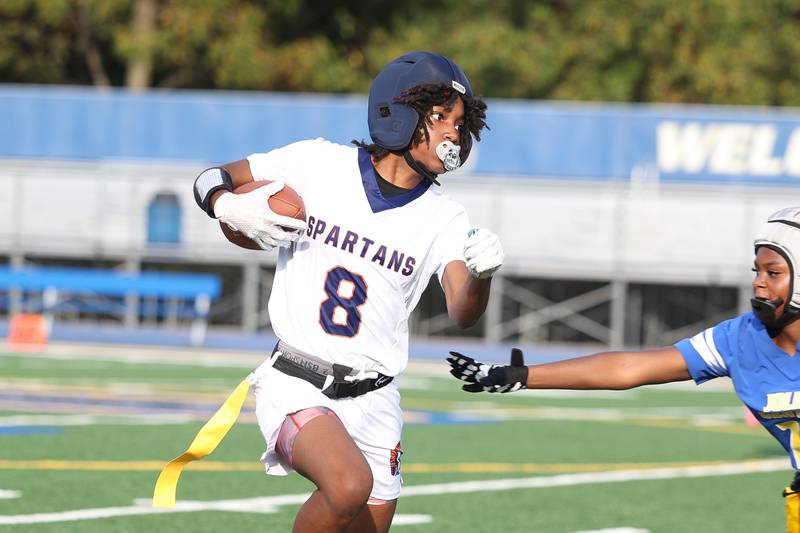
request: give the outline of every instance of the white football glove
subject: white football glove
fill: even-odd
[[[471,230],[469,235],[465,242],[464,251],[464,259],[467,267],[471,275],[476,278],[482,279],[491,277],[502,265],[504,258],[504,254],[499,239],[496,234],[487,229],[480,228]]]
[[[287,246],[298,240],[306,226],[305,221],[276,214],[269,207],[268,198],[281,190],[284,186],[283,182],[275,181],[267,185],[242,194],[225,193],[218,198],[213,206],[215,217],[235,231],[238,231],[257,243],[263,250],[270,250],[277,246]]]

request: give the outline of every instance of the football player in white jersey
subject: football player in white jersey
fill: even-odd
[[[256,414],[268,447],[262,457],[268,473],[280,475],[294,469],[319,487],[298,512],[293,531],[388,531],[399,496],[402,416],[396,377],[408,362],[408,319],[433,274],[437,276],[444,290],[449,317],[462,328],[475,324],[486,308],[492,274],[502,265],[503,253],[497,235],[486,229],[472,229],[463,207],[439,191],[437,176],[460,166],[485,126],[485,103],[474,95],[464,72],[448,58],[427,52],[411,52],[392,61],[378,75],[370,88],[368,118],[372,143],[355,142],[349,147],[319,139],[302,141],[203,172],[195,182],[195,197],[203,210],[257,241],[264,248],[281,247],[268,311],[279,342],[271,356],[250,377],[257,399]],[[308,218],[304,223],[266,211],[267,198],[285,184],[297,191],[303,200]],[[271,184],[245,194],[229,194],[234,188],[252,180],[276,180]]]
[[[638,352],[605,352],[548,364],[525,366],[521,351],[512,349],[511,366],[487,365],[454,351],[448,359],[454,376],[469,383],[461,387],[468,392],[511,392],[527,388],[548,389],[627,389],[648,384],[656,384],[693,379],[698,384],[722,376],[729,377],[739,398],[768,432],[784,447],[796,472],[793,482],[785,490],[788,533],[800,533],[800,447],[795,443],[800,442],[800,363],[798,356],[800,337],[800,250],[800,206],[779,210],[771,215],[754,242],[755,250],[752,311],[726,321],[668,347]]]

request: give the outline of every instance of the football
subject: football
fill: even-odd
[[[302,220],[305,220],[305,210],[303,202],[300,196],[291,188],[287,184],[282,189],[275,194],[269,197],[268,203],[271,210],[277,214]],[[254,250],[261,250],[260,246],[240,232],[232,229],[225,223],[220,222],[220,226],[225,237],[232,243],[243,248]],[[243,194],[271,183],[269,180],[262,180],[247,183],[234,189],[233,194]]]

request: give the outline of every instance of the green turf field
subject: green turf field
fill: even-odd
[[[782,532],[785,520],[780,492],[791,476],[789,463],[778,444],[761,429],[748,427],[734,394],[723,388],[658,387],[621,392],[472,395],[462,393],[443,365],[413,364],[400,381],[406,417],[403,464],[404,487],[393,532],[576,532],[612,530],[618,533],[737,532]],[[0,531],[51,532],[150,532],[290,531],[295,511],[312,486],[297,475],[282,478],[265,476],[258,460],[264,444],[249,408],[214,454],[186,470],[179,486],[177,512],[155,512],[148,503],[160,466],[182,452],[222,400],[248,372],[246,361],[226,366],[194,366],[191,354],[161,356],[152,350],[138,358],[136,349],[91,349],[92,359],[80,348],[63,347],[51,356],[16,354],[0,354]],[[213,360],[224,365],[224,355]]]

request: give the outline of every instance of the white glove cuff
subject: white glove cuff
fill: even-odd
[[[214,214],[214,218],[220,219],[224,216],[228,206],[233,199],[233,193],[224,193],[218,197],[212,209]]]

